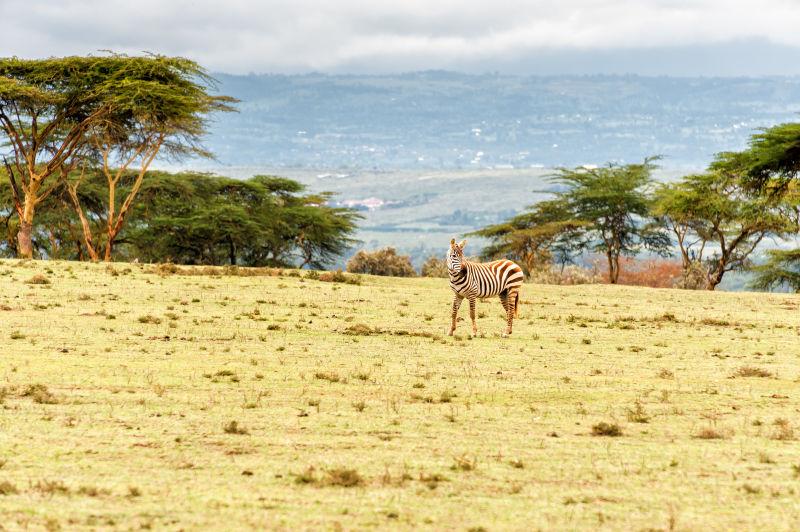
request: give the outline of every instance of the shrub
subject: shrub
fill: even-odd
[[[0,484],[0,495],[13,495],[19,493],[19,491],[15,485],[8,481],[2,481]]]
[[[360,486],[364,484],[364,479],[356,470],[348,468],[335,468],[326,471],[326,476],[324,483],[329,486],[350,487]]]
[[[616,437],[622,435],[622,430],[617,423],[600,422],[592,427],[592,434],[596,436],[607,436]]]
[[[700,263],[696,262],[692,262],[687,269],[681,271],[681,275],[675,280],[674,287],[676,288],[694,290],[702,290],[706,289],[708,285],[706,268]]]
[[[32,277],[26,281],[25,280],[26,284],[37,285],[49,285],[50,283],[48,278],[41,274],[37,274]]]
[[[324,272],[316,276],[316,280],[324,282],[342,283],[356,285],[360,285],[362,280],[357,276],[347,275],[340,270],[335,270],[337,271]]]
[[[675,286],[681,278],[683,270],[680,262],[664,260],[638,260],[631,258],[621,260],[618,284],[626,285],[643,286],[657,288],[667,288]]]
[[[606,282],[604,275],[600,273],[596,267],[591,268],[586,268],[574,265],[568,265],[563,268],[552,266],[530,272],[530,280],[535,283],[543,284],[564,285],[598,284]]]
[[[368,252],[364,250],[359,251],[347,262],[347,271],[351,273],[358,273],[387,276],[402,277],[411,277],[415,276],[415,272],[411,263],[410,257],[405,255],[397,255],[395,248],[391,247],[387,247],[373,252]]]
[[[742,366],[731,376],[732,378],[739,377],[755,377],[768,378],[773,376],[771,372],[767,370],[760,368],[752,366]]]
[[[244,427],[238,424],[237,420],[233,420],[223,426],[223,429],[226,434],[244,435],[248,434],[248,430]]]
[[[58,404],[58,399],[48,390],[47,386],[40,384],[33,384],[27,386],[21,394],[22,397],[30,397],[35,403],[42,404]]]
[[[694,438],[699,439],[711,440],[718,439],[727,439],[732,434],[728,431],[722,430],[710,426],[702,428],[696,432],[693,436]]]
[[[446,262],[445,260],[434,256],[429,256],[421,268],[421,276],[426,277],[445,278],[449,277],[449,273]]]

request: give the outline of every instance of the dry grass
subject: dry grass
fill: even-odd
[[[0,338],[3,342],[0,400],[0,523],[7,529],[434,529],[776,529],[800,520],[797,504],[800,451],[797,441],[798,295],[730,294],[591,285],[570,287],[526,285],[512,338],[499,338],[505,323],[497,300],[480,301],[479,337],[470,339],[467,309],[454,338],[445,335],[452,298],[446,280],[398,279],[294,272],[290,270],[129,265],[98,265],[2,261],[0,275]],[[33,287],[24,281],[43,275],[51,284]],[[753,502],[769,499],[770,511]]]

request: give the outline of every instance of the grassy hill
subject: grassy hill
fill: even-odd
[[[790,529],[800,522],[800,455],[798,297],[790,295],[712,293],[603,286],[565,287],[526,285],[513,338],[498,338],[504,320],[497,300],[478,303],[480,337],[444,337],[451,297],[446,280],[361,277],[361,285],[304,279],[291,272],[157,268],[149,266],[4,261],[0,263],[0,398],[0,523],[9,528],[230,529],[248,527],[287,529],[305,528],[564,529],[603,527],[613,529]]]

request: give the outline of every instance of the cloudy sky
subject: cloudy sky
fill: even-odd
[[[429,69],[523,73],[624,73],[690,75],[744,75],[783,74],[800,75],[800,0],[371,0],[0,0],[0,15],[4,23],[0,35],[0,54],[33,57],[90,53],[104,49],[130,53],[147,51],[191,57],[215,72],[246,73],[327,71],[331,72],[392,72]]]

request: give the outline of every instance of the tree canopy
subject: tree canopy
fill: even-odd
[[[199,173],[148,172],[128,225],[116,236],[119,244],[112,256],[117,260],[137,259],[147,262],[173,262],[183,264],[267,266],[307,266],[319,268],[330,264],[357,242],[352,238],[359,216],[353,210],[329,206],[330,193],[305,194],[303,185],[292,180],[269,176],[256,176],[246,181]],[[104,244],[107,209],[106,179],[101,171],[83,173],[81,187],[70,190],[70,182],[80,176],[79,172],[62,182],[43,205],[32,231],[34,247],[38,256],[77,259],[89,258],[81,226],[85,222],[92,234],[98,234],[98,245]],[[0,185],[0,220],[13,230],[14,220],[8,182]],[[120,193],[127,194],[136,181],[139,173],[127,172],[119,180]],[[78,194],[85,215],[82,219],[71,205],[71,193]],[[7,237],[0,244],[0,255],[13,255],[16,251]]]
[[[491,243],[482,250],[481,257],[488,260],[504,257],[519,261],[528,275],[547,264],[554,262],[563,266],[572,262],[576,254],[580,252],[586,237],[586,230],[590,224],[586,221],[573,219],[568,203],[562,199],[557,199],[540,202],[529,207],[529,211],[516,216],[504,223],[490,226],[468,234],[490,239]]]
[[[0,57],[0,131],[14,153],[6,163],[6,174],[10,184],[14,208],[19,216],[18,252],[21,257],[32,257],[31,231],[36,209],[60,185],[58,178],[81,165],[98,162],[108,171],[112,166],[126,170],[130,164],[138,164],[140,180],[132,186],[115,217],[114,180],[119,177],[109,175],[108,247],[112,244],[130,208],[149,165],[161,150],[174,157],[190,153],[208,155],[199,144],[210,112],[231,110],[232,98],[210,94],[213,81],[198,64],[188,59],[155,55],[132,57],[116,54],[98,56],[53,58],[36,60]]]
[[[737,154],[721,154],[706,173],[689,175],[677,182],[664,185],[656,192],[654,213],[660,217],[675,237],[685,271],[696,270],[702,273],[699,287],[713,289],[718,286],[727,272],[748,268],[750,258],[758,245],[767,237],[785,237],[797,231],[797,222],[791,196],[785,195],[780,198],[760,192],[748,185],[747,169],[751,155],[745,152]]]

